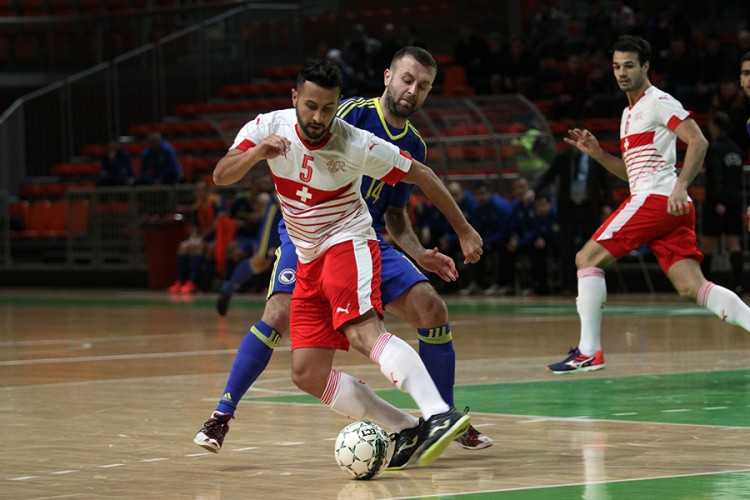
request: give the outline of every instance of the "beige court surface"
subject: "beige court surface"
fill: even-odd
[[[471,299],[448,298],[457,357],[457,406],[470,405],[474,426],[493,438],[496,445],[481,451],[465,451],[453,443],[433,466],[385,473],[371,481],[351,481],[333,460],[333,442],[348,420],[300,394],[289,378],[290,353],[286,336],[267,369],[240,404],[221,454],[214,455],[193,444],[191,439],[215,407],[243,334],[261,316],[262,298],[242,295],[234,301],[227,319],[216,316],[213,295],[171,299],[164,294],[111,291],[0,289],[0,497],[11,499],[72,498],[170,498],[203,499],[268,498],[334,498],[348,499],[455,497],[472,498],[748,498],[750,490],[750,334],[672,296],[610,295],[603,322],[606,370],[573,376],[554,376],[544,371],[545,364],[560,360],[579,337],[573,298]],[[393,392],[392,386],[366,358],[355,352],[337,354],[336,366],[361,378],[408,411],[417,412],[411,400]],[[388,315],[389,328],[416,347],[416,332],[404,321]]]

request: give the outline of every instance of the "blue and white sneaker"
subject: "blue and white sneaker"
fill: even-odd
[[[577,347],[570,349],[567,358],[561,362],[548,365],[547,370],[555,374],[565,374],[579,372],[593,371],[605,368],[604,356],[601,349],[592,355],[583,355]]]

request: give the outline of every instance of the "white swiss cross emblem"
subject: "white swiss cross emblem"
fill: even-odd
[[[313,195],[308,191],[307,186],[303,186],[302,189],[298,190],[295,194],[300,198],[303,203],[306,203]]]
[[[625,150],[628,150],[629,146],[629,139],[626,138],[623,144]]]

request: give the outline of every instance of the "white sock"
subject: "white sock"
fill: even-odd
[[[393,406],[375,394],[364,382],[332,368],[321,401],[327,405],[334,411],[354,420],[361,420],[365,419],[376,423],[388,429],[392,432],[399,432],[404,429],[415,427],[419,422],[417,417],[404,412]]]
[[[408,393],[417,404],[424,418],[427,419],[433,415],[446,412],[451,408],[445,403],[417,352],[401,339],[389,333],[382,333],[378,338],[370,353],[371,360],[379,365],[381,371],[398,389]]]
[[[602,310],[605,304],[607,296],[605,274],[602,269],[594,267],[578,270],[578,295],[576,303],[581,325],[580,340],[578,347],[581,353],[587,355],[592,355],[601,349],[601,326]]]
[[[750,308],[733,292],[723,287],[717,285],[708,281],[699,289],[696,300],[697,304],[710,310],[724,321],[732,325],[739,326],[750,332]]]

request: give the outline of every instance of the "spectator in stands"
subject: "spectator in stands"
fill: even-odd
[[[128,152],[121,147],[120,143],[117,139],[113,139],[108,142],[107,151],[101,156],[101,169],[99,177],[97,181],[97,185],[102,186],[126,186],[133,185],[136,179],[131,156]]]
[[[662,88],[691,109],[696,109],[696,102],[699,79],[703,73],[700,66],[701,60],[685,37],[680,33],[674,33],[670,40],[668,49],[662,59],[659,71],[664,77]]]
[[[588,80],[591,71],[584,69],[580,56],[576,54],[569,54],[567,58],[565,66],[559,78],[562,84],[562,93],[556,96],[557,108],[557,112],[560,117],[580,119],[584,117],[586,105],[590,95],[588,85],[582,83]]]
[[[345,96],[350,96],[356,94],[358,89],[355,86],[359,84],[354,78],[354,71],[346,62],[343,57],[343,54],[341,50],[336,48],[330,48],[325,54],[325,58],[337,64],[341,71],[343,78],[342,94]]]
[[[475,204],[468,220],[482,237],[483,247],[482,265],[478,267],[476,265],[465,270],[469,275],[469,285],[459,292],[463,295],[482,293],[486,295],[493,295],[497,293],[498,268],[501,258],[502,250],[507,242],[511,218],[511,206],[508,201],[494,193],[486,181],[478,181],[473,189]]]
[[[635,15],[633,9],[627,5],[621,0],[612,0],[608,13],[615,36],[627,34],[630,34],[632,29],[635,24]]]
[[[501,258],[498,281],[500,295],[506,295],[513,292],[516,280],[516,273],[518,258],[521,249],[519,245],[522,235],[531,229],[533,220],[536,215],[534,204],[534,192],[530,187],[529,181],[524,177],[520,176],[513,180],[512,184],[510,201],[511,207],[511,215],[508,240]]]
[[[548,169],[539,179],[534,188],[535,192],[549,191],[556,187],[556,204],[559,218],[560,238],[561,274],[563,294],[570,295],[575,293],[577,282],[575,260],[575,254],[594,233],[597,228],[612,212],[611,184],[606,169],[587,155],[582,153],[576,148],[568,148],[555,156]]]
[[[461,256],[460,244],[457,235],[441,212],[430,203],[427,203],[424,210],[424,215],[420,224],[420,239],[426,248],[438,248],[442,253],[451,257],[456,263],[457,268],[465,269],[466,267]],[[468,221],[475,208],[476,202],[470,190],[464,188],[460,182],[456,181],[447,182],[446,187]],[[465,287],[469,284],[460,275],[458,281],[444,284],[436,284],[443,291],[450,291],[455,286]]]
[[[711,280],[713,256],[716,252],[717,242],[720,235],[724,233],[732,271],[732,287],[737,295],[742,295],[743,272],[744,262],[741,250],[740,236],[742,232],[743,202],[741,189],[743,184],[743,169],[745,152],[728,137],[732,126],[730,118],[726,113],[718,111],[711,116],[708,129],[711,141],[705,157],[705,199],[703,213],[703,237],[701,241],[701,251],[705,255],[701,267],[706,278]]]
[[[740,76],[740,84],[744,93],[747,98],[748,102],[750,102],[750,50],[743,55],[741,59]],[[747,128],[748,136],[750,136],[750,116],[746,122]]]
[[[721,111],[729,115],[732,126],[728,136],[742,148],[746,151],[750,144],[750,140],[744,130],[747,117],[750,112],[750,105],[744,97],[738,84],[736,76],[733,76],[724,78],[712,99],[709,109],[709,116]]]
[[[584,20],[584,25],[582,45],[583,53],[587,59],[598,59],[605,56],[605,51],[610,48],[614,40],[615,33],[612,27],[612,19],[605,13],[604,8],[599,0],[589,0],[587,14]]]
[[[381,43],[381,48],[377,58],[377,62],[374,67],[381,68],[385,68],[389,67],[391,61],[396,52],[400,49],[405,46],[398,30],[394,24],[390,22],[386,22],[383,26],[380,39]]]
[[[613,116],[618,115],[617,111],[619,103],[623,100],[621,93],[617,91],[616,87],[611,76],[611,66],[594,65],[585,83],[587,94],[584,107],[585,109],[585,116],[602,117]]]
[[[141,175],[139,181],[140,184],[174,184],[182,182],[183,178],[183,171],[178,159],[176,150],[172,144],[165,140],[160,132],[154,131],[148,135],[148,145],[141,155]]]
[[[652,52],[654,55],[654,71],[661,72],[662,62],[667,56],[670,50],[670,46],[675,36],[680,37],[692,48],[692,28],[689,20],[682,9],[675,6],[665,5],[659,11],[652,34],[652,39],[647,39],[652,45]]]
[[[490,68],[488,62],[490,55],[489,47],[487,41],[483,36],[479,34],[471,23],[465,22],[460,25],[459,30],[458,37],[454,44],[454,62],[464,67],[468,83],[473,87],[478,94],[485,94],[489,92],[489,88]]]
[[[734,70],[736,58],[732,52],[723,43],[718,33],[712,30],[705,38],[704,44],[701,54],[701,71],[702,69],[701,82],[706,85],[709,86],[712,92],[716,91],[720,83],[727,77],[736,77]]]
[[[569,30],[569,19],[563,12],[553,6],[551,0],[540,0],[538,7],[531,20],[531,34],[530,45],[535,52],[540,58],[551,57],[557,60],[562,60],[564,51],[568,44],[570,39]]]
[[[546,295],[550,294],[549,281],[549,258],[559,256],[560,231],[556,208],[553,203],[550,195],[543,191],[535,195],[534,204],[534,214],[530,221],[529,228],[521,234],[518,243],[519,251],[523,254],[528,256],[530,265],[530,274],[532,281],[532,290],[535,295]]]
[[[737,36],[736,47],[740,55],[745,54],[750,51],[750,30],[746,29],[742,29],[738,31]]]
[[[521,36],[512,36],[502,51],[500,58],[501,63],[500,72],[501,93],[519,93],[531,99],[535,99],[535,85],[539,71],[539,59],[533,49],[527,46]]]
[[[414,46],[422,48],[426,50],[427,48],[427,43],[419,34],[416,27],[412,24],[408,23],[402,23],[399,30],[400,32],[400,37],[404,46]]]
[[[345,41],[342,50],[343,59],[348,67],[352,68],[352,77],[350,80],[351,91],[355,93],[362,93],[368,90],[373,81],[379,81],[375,77],[376,73],[376,69],[381,67],[375,65],[380,62],[379,56],[381,48],[381,44],[379,40],[369,36],[365,28],[362,24],[357,23],[352,26],[352,31],[349,37]]]
[[[200,181],[195,184],[194,191],[195,201],[191,208],[191,231],[187,238],[179,244],[177,259],[179,278],[168,289],[169,293],[191,294],[199,289],[206,290],[210,288],[215,270],[215,260],[213,256],[213,245],[218,215],[226,212],[224,200],[204,181]]]

